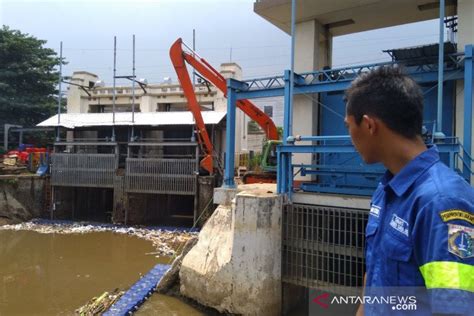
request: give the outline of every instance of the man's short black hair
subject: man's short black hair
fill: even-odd
[[[412,139],[421,134],[423,115],[423,95],[421,90],[417,83],[403,72],[401,68],[397,67],[389,67],[385,66],[361,75],[361,76],[354,80],[345,94],[347,105],[346,111],[348,115],[354,116],[356,123],[360,124],[364,115],[371,115],[379,119],[386,124],[389,129],[407,138]]]

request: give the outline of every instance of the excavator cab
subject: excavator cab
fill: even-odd
[[[276,183],[277,163],[277,146],[283,143],[281,140],[270,140],[265,143],[263,148],[262,155],[262,159],[260,165],[261,170],[257,171],[249,171],[244,174],[242,180],[244,184],[263,183]]]
[[[266,142],[263,148],[262,154],[261,169],[265,172],[271,172],[276,173],[277,167],[277,152],[276,147],[282,143],[281,140],[271,140]]]

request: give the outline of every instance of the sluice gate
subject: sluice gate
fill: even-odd
[[[176,155],[164,156],[143,155],[139,157],[132,156],[129,149],[129,155],[126,160],[125,187],[127,192],[136,193],[177,194],[175,195],[195,195],[197,187],[197,176],[199,173],[199,154],[196,150],[193,156],[192,152],[197,148],[197,143],[172,142],[174,143],[157,143],[153,144],[141,143],[133,143],[129,146],[145,146],[159,148],[166,147],[164,148],[174,147],[183,149],[190,148],[187,154]]]
[[[282,280],[287,283],[344,295],[359,295],[358,291],[363,284],[364,266],[364,247],[365,239],[364,235],[365,227],[368,217],[368,211],[364,209],[297,203],[284,206],[283,215],[283,227]]]
[[[200,201],[200,195],[205,199],[209,194],[205,193],[213,188],[215,181],[204,181],[199,175],[199,147],[197,143],[188,139],[143,139],[139,141],[115,142],[108,140],[88,140],[84,141],[56,142],[51,162],[52,207],[51,218],[68,219],[76,219],[121,222],[128,224],[153,223],[164,223],[169,220],[174,224],[184,220],[189,224],[194,224],[207,201]]]
[[[56,153],[52,155],[52,164],[54,167],[51,174],[51,182],[53,186],[89,187],[94,187],[113,188],[114,184],[113,183],[115,172],[117,168],[117,159],[115,154],[72,154]]]

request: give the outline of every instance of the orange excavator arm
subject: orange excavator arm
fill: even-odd
[[[198,132],[198,140],[203,145],[206,156],[201,162],[201,166],[212,173],[212,155],[213,147],[203,121],[199,104],[197,101],[193,86],[186,68],[186,62],[190,64],[194,69],[210,82],[226,96],[227,92],[226,79],[204,59],[194,52],[190,53],[183,51],[183,43],[181,37],[173,43],[170,49],[170,55],[171,59],[184,93],[188,101],[188,105],[195,118]],[[278,140],[278,131],[273,121],[262,111],[249,100],[238,100],[236,103],[237,107],[258,124],[265,132],[268,140]],[[190,47],[185,46],[191,51]]]
[[[200,165],[211,174],[213,173],[213,160],[212,155],[213,151],[213,147],[202,117],[200,106],[195,95],[194,88],[188,73],[185,62],[184,55],[181,45],[181,38],[172,45],[170,52],[170,56],[185,96],[188,102],[188,106],[194,117],[196,122],[198,142],[201,144],[204,150],[205,157],[201,160]]]

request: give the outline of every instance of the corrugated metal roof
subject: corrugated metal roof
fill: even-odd
[[[154,126],[177,125],[191,125],[195,124],[193,118],[192,113],[188,111],[181,111],[179,112],[159,112],[135,113],[135,122],[132,124],[132,113],[128,112],[115,113],[115,126]],[[58,116],[56,115],[38,124],[39,127],[54,127],[59,126],[71,129],[82,127],[113,126],[113,113],[66,113],[60,115],[60,121],[58,125]],[[209,125],[218,124],[225,116],[227,112],[207,111],[201,111],[204,123]]]
[[[434,44],[430,44],[403,48],[384,50],[386,52],[391,56],[394,61],[402,61],[407,66],[423,64],[435,63],[438,61],[439,47],[439,42]],[[447,61],[450,59],[446,56],[454,53],[457,51],[456,44],[451,42],[444,42],[444,52],[445,56],[444,60]]]

